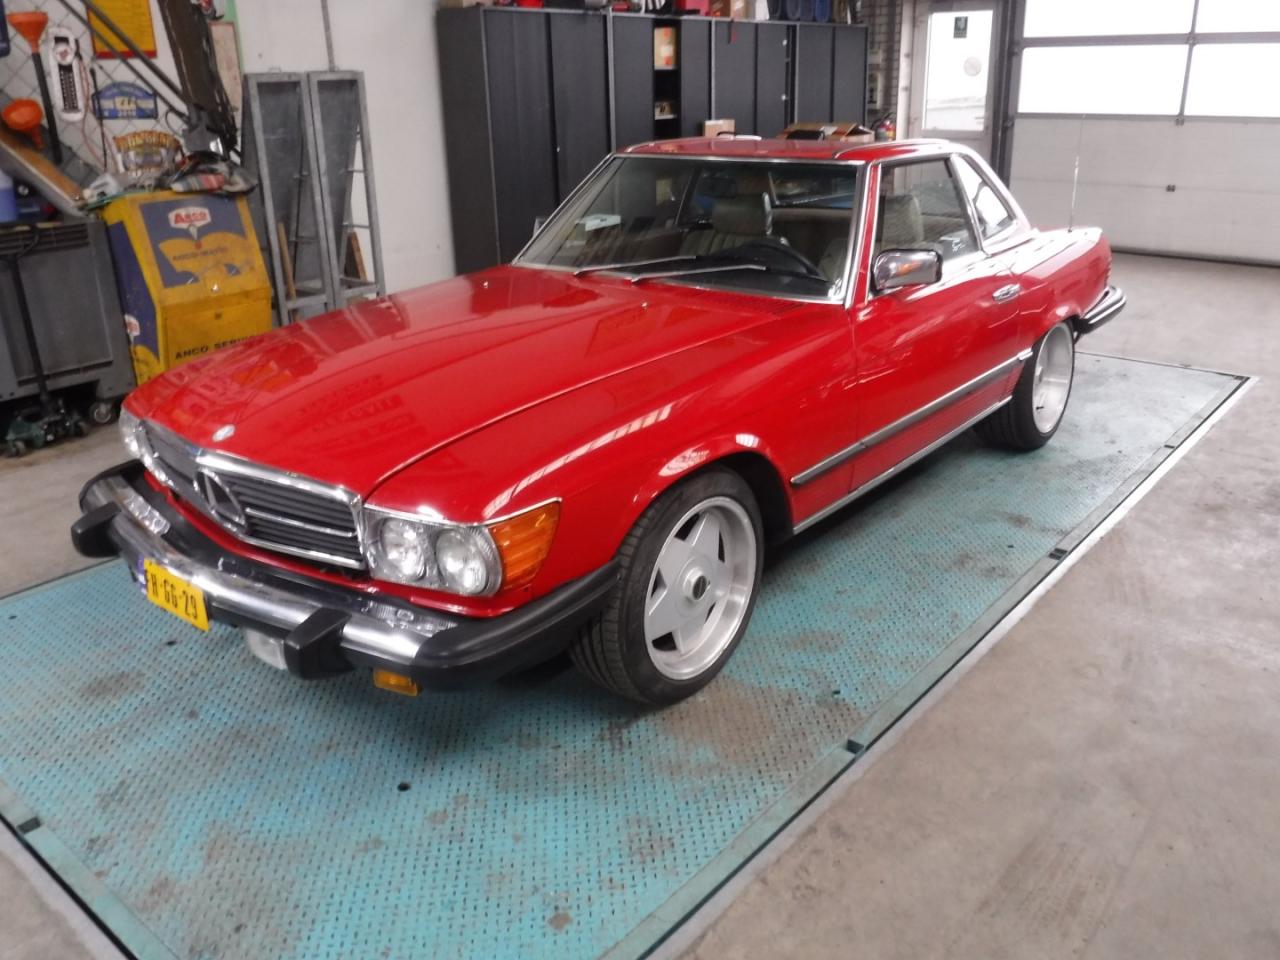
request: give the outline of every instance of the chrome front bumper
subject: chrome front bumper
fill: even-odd
[[[282,638],[285,662],[292,673],[309,678],[337,674],[357,664],[406,674],[424,686],[448,687],[497,676],[553,656],[572,640],[574,628],[597,611],[615,582],[613,563],[507,614],[490,618],[456,618],[390,597],[344,588],[249,560],[223,549],[196,528],[143,479],[142,466],[134,461],[109,470],[91,480],[81,493],[82,516],[72,528],[72,539],[79,551],[90,556],[121,556],[141,584],[144,559],[152,560],[203,590],[210,618]]]

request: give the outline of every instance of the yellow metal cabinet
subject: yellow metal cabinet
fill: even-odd
[[[168,191],[127,196],[113,202],[104,209],[137,380],[140,384],[172,367],[232,343],[266,332],[271,328],[271,286],[245,199],[209,194],[176,194]]]

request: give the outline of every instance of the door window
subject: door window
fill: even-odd
[[[1015,224],[1016,219],[1001,197],[978,172],[967,158],[956,157],[954,162],[962,187],[974,207],[978,221],[978,225],[984,239],[994,237]]]
[[[881,170],[874,255],[889,249],[934,250],[940,254],[944,263],[978,249],[962,195],[946,161],[941,159],[886,167]]]
[[[924,128],[932,130],[979,132],[986,130],[986,120],[994,14],[992,10],[973,10],[966,13],[934,12],[928,22],[926,73],[924,87]]]

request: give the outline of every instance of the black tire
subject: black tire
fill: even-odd
[[[1047,340],[1052,336],[1062,337],[1060,331],[1065,331],[1065,342],[1070,345],[1070,371],[1066,397],[1063,401],[1064,415],[1074,381],[1074,336],[1070,324],[1064,321],[1050,330],[1034,345],[1032,355],[1026,362],[1013,392],[1011,401],[975,426],[975,431],[982,440],[993,446],[1020,451],[1031,451],[1043,447],[1057,431],[1062,421],[1061,414],[1048,430],[1042,430],[1036,423],[1034,393],[1036,369]]]
[[[594,682],[620,696],[649,705],[667,705],[689,697],[710,682],[728,660],[747,629],[758,593],[763,562],[764,534],[759,508],[748,484],[735,471],[711,467],[668,490],[644,511],[624,540],[617,554],[621,566],[619,581],[601,614],[583,626],[570,654],[574,665]],[[711,664],[689,679],[675,680],[663,674],[655,665],[644,635],[644,605],[659,553],[678,522],[700,503],[718,497],[727,498],[741,506],[750,520],[755,539],[755,573],[749,600],[735,634]]]

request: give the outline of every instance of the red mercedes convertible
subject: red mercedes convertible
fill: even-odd
[[[589,677],[620,695],[653,704],[678,701],[708,683],[746,634],[768,546],[828,516],[971,426],[995,445],[1033,451],[1054,436],[1071,395],[1075,341],[1120,311],[1124,297],[1109,282],[1111,251],[1097,229],[1036,231],[989,166],[967,149],[938,140],[875,145],[723,138],[649,143],[606,158],[540,229],[513,263],[339,310],[228,348],[151,380],[127,399],[120,424],[132,459],[87,483],[72,540],[86,556],[122,556],[147,598],[201,630],[215,620],[239,626],[256,656],[306,679],[366,667],[377,685],[404,693],[463,684],[530,666],[566,650]]]

